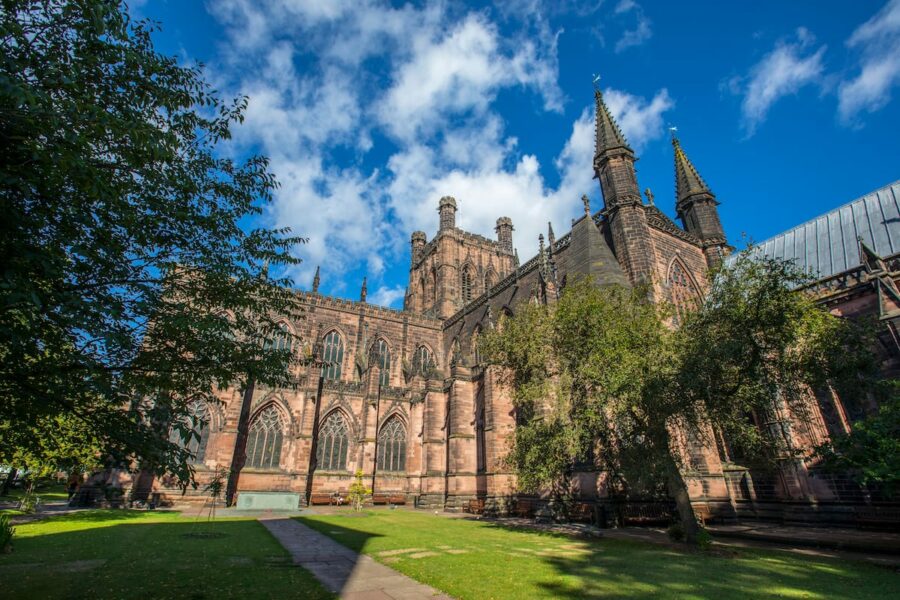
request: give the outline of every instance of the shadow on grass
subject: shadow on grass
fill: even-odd
[[[86,511],[20,526],[25,536],[14,539],[14,553],[0,556],[1,596],[12,598],[146,598],[297,597],[317,600],[333,597],[315,581],[309,573],[294,566],[285,551],[258,522],[250,520],[199,522],[170,516],[163,520],[153,520],[158,515],[131,511]],[[59,528],[67,523],[77,527],[69,531]]]

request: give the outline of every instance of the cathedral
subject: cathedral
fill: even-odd
[[[193,409],[204,425],[195,446],[197,478],[203,483],[217,467],[231,468],[233,457],[238,457],[237,504],[274,493],[294,507],[345,495],[359,469],[376,497],[432,509],[460,510],[474,500],[499,511],[517,496],[516,477],[502,461],[517,422],[509,391],[503,387],[495,367],[484,365],[477,346],[479,333],[527,302],[553,303],[569,277],[590,276],[596,284],[651,285],[653,295],[684,309],[700,298],[708,284],[707,272],[731,253],[718,213],[718,201],[677,139],[673,139],[677,224],[654,205],[651,193],[643,199],[635,170],[636,156],[607,107],[601,92],[596,90],[596,146],[593,167],[602,192],[603,207],[592,207],[585,196],[583,213],[574,216],[570,230],[557,236],[549,225],[537,255],[521,263],[514,248],[514,222],[498,214],[494,240],[456,227],[457,200],[447,195],[439,200],[436,233],[412,232],[408,290],[402,311],[368,304],[364,282],[359,302],[320,295],[318,271],[310,291],[297,291],[306,312],[301,321],[284,320],[282,327],[304,340],[316,359],[296,369],[297,385],[289,389],[251,389],[244,431],[239,434],[246,390],[221,389],[219,405],[196,404]],[[816,261],[802,266],[819,271],[829,261],[818,284],[825,303],[838,314],[877,313],[885,324],[882,353],[890,366],[899,354],[894,320],[900,308],[895,282],[900,229],[896,219],[900,185],[894,184],[860,201],[863,208],[837,209],[837,221],[867,222],[869,229],[825,244],[810,256],[822,232],[806,224],[760,245],[758,251],[784,258]],[[853,507],[863,502],[860,490],[818,472],[808,460],[790,460],[771,472],[757,472],[741,463],[723,440],[715,447],[691,447],[685,475],[697,511],[710,517],[751,517],[852,519]],[[837,398],[821,398],[818,409],[792,427],[792,443],[807,450],[836,432],[847,431],[854,418]],[[601,473],[588,469],[575,475],[575,489],[581,500],[599,505],[609,495]],[[153,482],[153,490],[169,501],[179,501],[182,493],[162,480]],[[822,228],[829,230],[831,216],[825,215]],[[874,225],[867,210],[881,215]],[[844,262],[836,265],[830,257],[839,254]]]

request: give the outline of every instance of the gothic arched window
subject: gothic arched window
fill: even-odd
[[[406,456],[406,433],[405,428],[399,418],[395,416],[389,419],[382,427],[378,436],[377,469],[381,471],[404,471]]]
[[[339,411],[334,411],[325,419],[319,431],[317,450],[317,463],[319,468],[326,470],[345,470],[349,446],[349,434],[345,419]]]
[[[463,268],[461,279],[462,300],[465,302],[471,301],[473,293],[472,284],[473,286],[473,279],[472,274],[468,266]]]
[[[269,406],[260,412],[254,420],[250,428],[246,449],[247,460],[246,465],[253,468],[274,469],[279,468],[283,439],[283,423],[279,411],[273,406]]]
[[[459,364],[461,357],[461,346],[458,338],[455,338],[452,343],[451,347],[450,362],[451,365],[455,365]]]
[[[341,369],[343,358],[344,348],[342,339],[337,331],[332,331],[326,335],[324,342],[324,349],[323,353],[324,369],[324,378],[330,380],[339,380],[341,377]]]
[[[195,400],[188,405],[185,423],[194,432],[186,443],[179,430],[173,429],[170,435],[170,440],[187,451],[192,455],[192,462],[199,463],[203,461],[208,442],[210,427],[210,413],[207,403],[201,400]]]
[[[377,364],[380,369],[379,382],[380,386],[385,386],[389,385],[390,377],[391,357],[389,348],[385,340],[378,338],[371,347],[370,360]]]
[[[431,352],[425,345],[420,345],[416,350],[413,359],[413,371],[424,376],[434,367],[434,360]]]
[[[676,259],[670,266],[667,282],[669,290],[670,301],[674,308],[675,312],[674,321],[676,325],[682,322],[688,312],[696,308],[699,298],[699,294],[687,272],[680,261]]]
[[[290,331],[285,323],[280,323],[276,331],[270,340],[267,340],[266,344],[267,348],[278,351],[290,351],[292,347],[292,341]]]

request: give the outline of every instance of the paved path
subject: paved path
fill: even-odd
[[[393,570],[364,555],[360,555],[293,519],[275,516],[261,517],[260,521],[291,554],[294,562],[309,571],[330,591],[338,594],[343,600],[452,600],[450,597]]]

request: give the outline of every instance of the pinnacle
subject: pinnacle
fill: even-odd
[[[629,146],[616,121],[612,116],[607,106],[599,89],[595,90],[596,118],[595,129],[596,127],[596,146],[595,155],[598,155],[606,151],[617,148],[622,148],[627,150],[633,152]]]
[[[693,195],[702,193],[714,196],[708,186],[683,150],[677,137],[673,135],[672,140],[674,151],[676,190],[677,202],[681,202]]]

